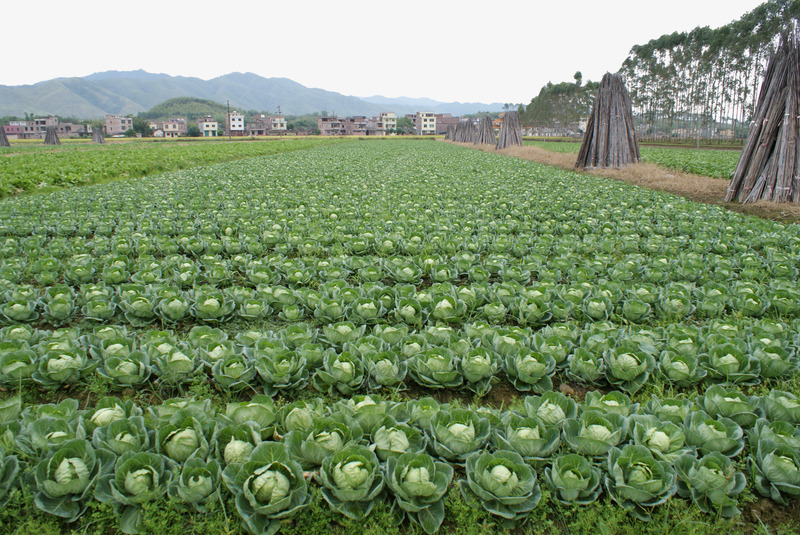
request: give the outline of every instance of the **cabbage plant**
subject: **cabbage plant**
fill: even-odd
[[[739,425],[747,428],[752,426],[759,417],[756,413],[758,405],[758,399],[747,396],[735,388],[727,388],[721,385],[712,385],[706,389],[705,395],[697,400],[696,405],[712,416],[721,416],[731,419]]]
[[[18,459],[15,455],[6,455],[2,446],[0,446],[0,506],[4,506],[8,499],[9,494],[19,485],[20,481],[18,477],[20,466]]]
[[[420,386],[437,389],[446,388],[455,388],[461,385],[464,379],[458,368],[458,358],[451,349],[443,347],[435,347],[415,355],[407,361],[410,375]]]
[[[439,528],[445,516],[444,497],[453,478],[453,467],[449,464],[436,461],[425,453],[407,452],[401,455],[388,458],[386,465],[386,483],[394,496],[397,504],[413,522],[417,524],[429,535],[435,533]]]
[[[323,460],[340,450],[352,441],[360,441],[363,431],[357,426],[351,426],[336,419],[325,417],[315,417],[311,423],[310,429],[292,429],[285,435],[284,440],[291,455],[306,468],[314,468],[322,464]]]
[[[408,368],[406,359],[400,357],[396,351],[382,351],[365,355],[364,359],[369,375],[367,379],[368,387],[372,390],[377,390],[381,388],[390,388],[403,389]]]
[[[119,456],[127,452],[149,451],[153,444],[153,432],[146,427],[142,416],[135,415],[124,418],[115,420],[103,426],[97,427],[94,431],[92,437],[92,444],[97,449],[102,448],[110,451]]]
[[[687,417],[683,427],[687,445],[697,448],[702,455],[713,452],[719,452],[728,457],[732,458],[738,455],[744,448],[743,430],[737,423],[729,418],[720,416],[715,418],[702,411],[691,412]]]
[[[652,415],[633,415],[631,434],[633,443],[647,447],[656,458],[670,462],[674,462],[677,458],[687,453],[691,450],[686,444],[686,438],[681,426],[668,421],[662,421]]]
[[[354,520],[363,520],[370,512],[375,504],[376,499],[384,487],[385,482],[378,458],[370,448],[352,443],[324,459],[317,476],[322,487],[322,495],[332,509]]]
[[[408,453],[424,453],[427,443],[427,436],[414,427],[407,424],[397,422],[391,417],[387,415],[381,423],[375,426],[370,434],[370,441],[378,458],[383,462],[390,458],[399,456]]]
[[[282,521],[291,517],[310,503],[310,496],[302,469],[296,461],[292,460],[285,445],[277,442],[266,442],[256,447],[244,464],[233,464],[226,467],[222,474],[225,485],[235,498],[236,508],[247,531],[254,535],[273,535],[278,532]]]
[[[555,373],[556,362],[550,354],[544,354],[525,348],[518,353],[511,355],[506,355],[504,368],[508,378],[518,391],[532,391],[536,393],[552,391],[552,377]]]
[[[120,520],[120,529],[127,534],[135,534],[140,532],[142,520],[141,504],[157,501],[162,499],[174,474],[166,459],[162,455],[146,452],[127,452],[117,458],[112,472],[99,476],[95,490],[95,498],[102,503],[113,505]]]
[[[62,517],[68,522],[73,522],[81,516],[88,505],[88,501],[92,498],[96,483],[99,477],[112,470],[116,459],[115,455],[107,450],[93,448],[87,440],[77,439],[65,443],[51,451],[50,455],[36,465],[34,473],[36,488],[34,503],[43,511]]]
[[[538,503],[541,497],[541,492],[535,472],[517,453],[509,451],[499,451],[494,453],[484,452],[475,452],[467,457],[465,465],[466,469],[466,479],[459,480],[459,487],[465,499],[469,502],[474,502],[476,496],[479,504],[488,512],[501,518],[503,526],[507,528],[513,527],[517,521],[523,521],[528,514]]]
[[[631,512],[640,520],[647,521],[651,518],[648,509],[666,502],[677,490],[676,473],[667,461],[658,461],[646,447],[628,444],[621,449],[614,447],[609,450],[604,485],[609,494],[618,504]]]
[[[555,425],[547,426],[539,417],[524,417],[509,411],[504,416],[501,425],[490,436],[495,449],[513,451],[519,454],[527,462],[533,466],[539,465],[554,454],[560,444],[560,428]]]
[[[162,454],[178,463],[184,463],[191,455],[196,455],[201,458],[205,458],[210,453],[210,445],[208,439],[211,433],[208,422],[200,420],[196,412],[184,410],[179,410],[167,419],[160,421],[156,430],[155,443],[156,452]]]
[[[766,441],[760,441],[749,457],[749,465],[755,475],[755,488],[761,495],[769,498],[783,505],[788,505],[790,499],[797,499],[800,495],[800,454],[798,450],[787,445]]]
[[[655,369],[655,361],[652,354],[632,345],[622,345],[605,351],[603,356],[605,365],[605,377],[611,385],[632,394],[641,388]]]
[[[528,417],[538,417],[547,426],[554,426],[560,429],[567,418],[576,418],[578,411],[578,405],[573,399],[566,396],[560,392],[551,391],[543,393],[541,396],[526,396],[523,403],[524,411]]]
[[[724,382],[736,384],[752,385],[760,383],[760,362],[751,354],[737,344],[729,342],[710,346],[701,363],[707,372],[708,380],[712,382]]]
[[[773,389],[767,394],[761,397],[758,401],[759,408],[763,411],[765,418],[771,421],[784,421],[796,425],[800,424],[800,400],[795,395],[788,392]]]
[[[214,459],[206,461],[196,457],[190,457],[182,466],[179,474],[172,480],[167,489],[168,496],[185,504],[195,511],[201,513],[207,512],[209,506],[220,500],[220,490],[222,486],[222,472],[218,461]]]
[[[332,351],[325,356],[322,367],[316,370],[311,382],[318,391],[332,394],[337,393],[345,395],[350,395],[361,389],[366,380],[365,367],[361,357],[348,351],[337,353]]]
[[[677,476],[677,493],[684,498],[690,498],[704,513],[717,513],[726,518],[735,516],[739,514],[736,496],[742,492],[746,485],[746,479],[743,473],[736,470],[736,467],[729,458],[717,452],[712,452],[698,459],[693,455],[688,454],[678,457],[674,464]]]
[[[479,417],[477,413],[468,409],[451,409],[437,412],[433,417],[427,430],[430,450],[442,459],[457,464],[462,464],[468,455],[481,449],[489,440],[490,426],[488,419]]]
[[[602,490],[600,469],[592,464],[582,455],[572,453],[558,456],[551,465],[544,469],[543,477],[557,501],[567,505],[574,504],[589,504],[596,500]]]
[[[621,443],[628,435],[629,420],[618,413],[604,413],[594,410],[586,410],[576,418],[568,418],[563,423],[563,438],[571,450],[576,453],[597,457],[605,455],[614,447]]]
[[[494,352],[482,347],[477,347],[472,349],[465,355],[459,359],[458,364],[459,369],[466,382],[465,387],[479,396],[484,396],[491,390],[492,386],[498,382],[497,372],[499,364],[495,356]]]

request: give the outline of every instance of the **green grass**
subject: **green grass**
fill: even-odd
[[[728,179],[734,170],[739,158],[740,150],[722,150],[656,147],[640,146],[642,162],[655,164],[664,167],[688,173],[711,177]],[[525,145],[535,146],[554,152],[572,154],[577,154],[580,148],[581,142],[567,142],[525,141]]]

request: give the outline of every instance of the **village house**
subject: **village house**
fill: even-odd
[[[105,115],[105,125],[106,135],[111,136],[120,136],[126,134],[124,133],[133,128],[133,118],[120,115]]]
[[[202,137],[216,137],[218,134],[218,122],[209,116],[210,117],[203,117],[197,119],[197,125],[199,130]]]

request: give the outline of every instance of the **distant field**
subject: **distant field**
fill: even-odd
[[[0,149],[0,198],[43,189],[88,184],[142,176],[211,164],[308,148],[315,145],[331,143],[339,141],[331,138],[287,138],[282,140],[230,141],[226,140],[197,142],[154,142],[142,141],[112,142],[102,145],[73,141],[57,146],[46,146],[39,142],[14,142],[10,148]]]
[[[734,170],[741,152],[730,150],[719,150],[678,148],[650,147],[643,146],[640,150],[643,162],[656,164],[665,167],[689,173],[716,178],[729,178]],[[525,141],[526,145],[539,147],[553,152],[578,154],[581,142],[559,142]]]

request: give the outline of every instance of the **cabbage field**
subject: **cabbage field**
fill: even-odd
[[[800,388],[797,378],[800,293],[797,286],[800,228],[755,218],[659,192],[443,143],[392,141],[325,144],[142,178],[0,200],[0,533],[404,533],[712,533],[796,528],[800,490]]]

